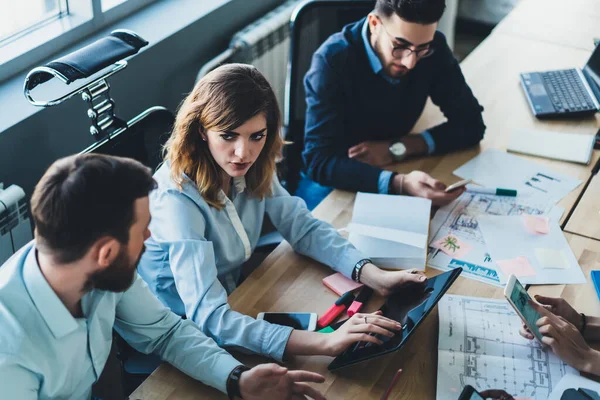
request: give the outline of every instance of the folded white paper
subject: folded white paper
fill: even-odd
[[[431,201],[427,199],[405,196],[358,193],[354,205],[352,223],[348,225],[349,240],[378,266],[391,269],[404,269],[415,268],[421,270],[425,268]]]

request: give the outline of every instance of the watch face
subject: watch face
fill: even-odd
[[[390,151],[394,157],[402,157],[406,152],[406,148],[404,144],[400,142],[396,142],[390,146]]]

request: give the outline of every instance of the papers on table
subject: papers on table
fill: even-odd
[[[527,194],[556,203],[582,183],[580,180],[556,172],[541,165],[497,149],[488,149],[454,171],[454,174],[464,179],[470,179],[483,186],[494,188],[516,189],[519,194]]]
[[[497,271],[501,283],[506,283],[510,274],[515,274],[522,284],[578,284],[585,283],[586,279],[561,230],[559,224],[555,221],[549,221],[549,233],[531,232],[526,226],[526,219],[521,216],[501,216],[481,215],[478,220],[480,229],[485,239],[486,247],[493,261],[498,265]]]
[[[416,268],[422,271],[425,267],[429,222],[431,210],[431,201],[423,198],[405,196],[358,193],[355,200],[352,221],[346,229],[350,232],[349,241],[365,254],[378,266],[393,269],[403,269]]]
[[[533,200],[531,196],[521,195],[513,197],[479,194],[467,192],[450,204],[439,209],[431,222],[430,231],[429,251],[427,265],[431,267],[445,271],[458,267],[463,267],[462,276],[501,287],[500,276],[496,273],[496,268],[479,227],[479,217],[484,215],[516,216],[525,214],[536,216],[545,216],[554,221],[559,221],[565,210],[548,201],[542,202]],[[544,229],[545,225],[537,220],[533,229]],[[453,241],[459,248],[453,246]]]
[[[595,136],[588,134],[564,133],[552,131],[547,131],[527,129],[518,129],[512,136],[509,144],[506,150],[514,152],[521,153],[584,164],[589,164],[591,159],[593,148],[595,141]]]
[[[437,400],[455,400],[466,384],[470,384],[478,390],[501,389],[516,397],[532,398],[536,400],[546,400],[561,378],[569,373],[577,376],[578,372],[557,358],[550,350],[542,348],[536,340],[526,340],[517,333],[523,323],[506,300],[487,299],[452,295],[445,295],[438,304],[439,318]]]
[[[549,400],[561,400],[563,394],[567,389],[581,390],[585,391],[586,390],[592,391],[593,393],[587,392],[592,395],[592,400],[594,394],[598,397],[595,398],[600,398],[600,383],[585,378],[580,376],[576,375],[567,374],[561,379],[555,387],[548,399]],[[586,397],[581,396],[582,399]]]

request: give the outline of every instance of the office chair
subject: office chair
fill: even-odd
[[[285,104],[284,111],[284,121],[285,139],[290,143],[284,147],[283,178],[286,187],[290,193],[295,193],[298,186],[303,165],[302,153],[304,145],[304,132],[306,107],[303,80],[310,66],[313,54],[328,37],[341,30],[343,26],[359,20],[374,9],[375,0],[309,0],[296,8],[291,18],[291,35],[290,54],[287,71]]]
[[[89,107],[87,114],[91,121],[90,132],[97,141],[80,153],[98,153],[133,158],[155,170],[162,161],[162,147],[168,138],[175,119],[173,113],[162,107],[152,107],[126,122],[114,114],[115,102],[110,96],[110,87],[106,79],[126,67],[127,63],[124,59],[136,53],[149,43],[133,32],[125,30],[116,30],[109,35],[85,47],[40,67],[33,68],[27,75],[24,86],[24,94],[30,103],[36,106],[47,107],[58,105],[79,94]],[[162,362],[156,355],[143,355],[132,348],[114,331],[113,337],[121,367],[121,374],[124,396],[130,393]],[[83,84],[67,93],[44,100],[34,98],[34,89],[55,78],[66,86],[70,85],[76,81],[83,80]],[[37,90],[48,97],[48,91],[41,88]],[[108,397],[120,397],[116,393],[112,393]]]

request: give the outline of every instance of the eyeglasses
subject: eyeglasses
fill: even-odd
[[[401,59],[410,56],[413,52],[418,59],[425,58],[431,56],[434,52],[435,49],[430,45],[428,47],[414,50],[407,46],[394,46],[393,42],[394,38],[387,30],[382,22],[380,21],[381,26],[389,38],[392,49],[392,57],[396,59]]]

